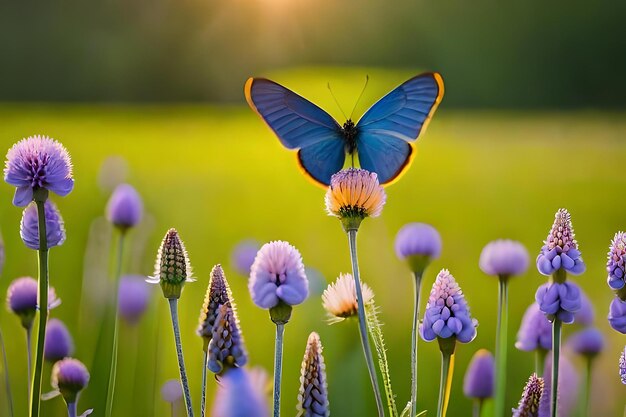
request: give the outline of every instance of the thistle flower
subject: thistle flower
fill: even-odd
[[[134,187],[128,184],[120,184],[114,190],[106,206],[106,214],[107,220],[117,227],[123,230],[136,226],[141,221],[143,214],[143,203],[141,197],[137,192]]]
[[[308,282],[301,256],[298,250],[287,242],[281,241],[273,241],[262,246],[258,252],[251,269],[251,273],[248,287],[254,303],[260,308],[269,309],[277,306],[281,301],[290,306],[302,303],[308,297]]]
[[[330,317],[331,322],[337,322],[349,317],[356,316],[358,308],[356,290],[356,285],[351,274],[340,274],[334,283],[329,284],[326,290],[324,290],[322,297],[322,305]],[[361,286],[364,304],[367,305],[373,302],[374,294],[370,287],[365,283],[361,283]]]
[[[251,379],[248,371],[242,368],[234,368],[225,373],[219,380],[219,384],[214,398],[212,413],[212,417],[269,417],[270,413],[263,392],[260,392]]]
[[[193,282],[191,265],[189,259],[186,249],[175,228],[169,229],[162,241],[156,259],[154,276],[147,279],[146,281],[153,284],[160,283],[165,298],[172,299],[179,299],[185,282]]]
[[[301,369],[300,388],[298,396],[297,417],[329,417],[329,409],[326,377],[324,359],[322,355],[323,348],[318,334],[313,332],[309,335]]]
[[[9,286],[7,292],[7,303],[9,310],[20,317],[22,325],[25,329],[29,329],[32,325],[38,306],[38,281],[31,277],[22,277],[14,280]],[[54,288],[50,287],[48,293],[48,308],[49,310],[58,306],[62,301],[56,297]]]
[[[577,404],[579,387],[579,376],[574,366],[565,355],[561,355],[559,364],[558,391],[558,417],[568,417],[572,416]],[[546,364],[543,377],[544,381],[544,390],[540,401],[539,412],[539,417],[546,417],[550,416],[550,402],[552,363],[552,359],[548,356],[546,360]]]
[[[447,269],[442,269],[438,275],[431,291],[424,316],[423,322],[420,329],[422,338],[426,341],[432,341],[436,338],[444,339],[453,337],[461,343],[467,343],[473,340],[476,334],[477,321],[471,317],[470,312],[462,291],[455,279]]]
[[[72,355],[74,351],[74,343],[69,331],[63,322],[54,318],[49,320],[46,330],[46,336],[44,348],[44,358],[49,362],[54,363],[64,358]]]
[[[55,363],[52,370],[52,386],[60,392],[67,404],[75,403],[79,392],[87,386],[90,376],[88,371],[84,364],[77,359],[69,358],[65,358]]]
[[[575,275],[581,274],[585,269],[585,265],[581,257],[581,253],[578,249],[578,245],[574,237],[574,231],[572,226],[570,213],[565,209],[559,209],[555,215],[555,220],[553,225],[536,260],[537,267],[540,273],[547,276],[551,275],[558,270],[562,269]]]
[[[488,275],[507,277],[523,274],[527,270],[529,262],[529,257],[526,248],[519,242],[506,239],[500,239],[488,243],[483,249],[480,256],[479,265],[481,270]]]
[[[574,314],[580,310],[581,306],[581,292],[578,286],[571,282],[565,282],[561,283],[555,282],[542,284],[537,290],[535,295],[535,299],[542,312],[544,312],[551,322],[557,317],[562,323],[572,323],[574,320]]]
[[[347,168],[333,175],[330,181],[330,185],[325,196],[326,209],[329,215],[337,217],[341,219],[345,230],[357,230],[361,221],[366,217],[378,217],[381,213],[386,200],[386,195],[378,180],[377,174],[363,169]]]
[[[622,300],[616,295],[610,305],[610,309],[609,313],[608,318],[609,323],[613,329],[623,334],[626,334],[626,301]]]
[[[552,346],[552,341],[551,337],[552,327],[550,322],[541,311],[537,303],[532,303],[527,309],[524,314],[522,320],[515,345],[516,348],[523,351],[532,351],[540,349],[545,350],[551,350]]]
[[[118,310],[119,314],[127,323],[132,325],[137,324],[146,310],[150,301],[151,290],[145,281],[145,276],[139,275],[125,275],[120,278],[118,294]]]
[[[619,361],[619,373],[622,384],[626,384],[626,347],[621,351]]]
[[[544,389],[544,382],[543,378],[539,377],[533,372],[525,386],[517,409],[513,409],[513,417],[539,417],[539,407]]]
[[[245,366],[247,359],[247,355],[237,319],[230,305],[226,304],[222,304],[217,311],[217,316],[212,327],[212,336],[208,345],[208,360],[207,365],[208,369],[217,374],[223,373],[228,368]]]
[[[493,356],[487,349],[479,349],[474,355],[466,371],[464,379],[463,391],[466,397],[483,400],[492,397],[494,392],[495,361]]]
[[[395,242],[395,251],[398,258],[402,260],[406,260],[410,265],[412,270],[415,272],[424,270],[431,260],[439,258],[441,251],[442,244],[440,235],[435,228],[430,225],[423,223],[410,223],[403,226],[396,235]]]
[[[199,326],[196,333],[205,340],[206,348],[212,337],[213,331],[213,326],[217,318],[219,309],[222,305],[226,305],[232,309],[234,321],[237,322],[234,305],[232,302],[232,295],[223,270],[220,264],[216,264],[213,268],[210,275],[210,279],[202,308],[200,313]]]
[[[46,220],[46,225],[47,247],[49,248],[62,245],[66,238],[64,223],[59,211],[54,203],[50,200],[46,200],[44,204],[44,212]],[[40,246],[39,237],[38,212],[37,205],[33,202],[24,209],[20,226],[20,235],[25,245],[29,248],[35,250],[39,250]]]
[[[616,233],[609,247],[607,266],[608,277],[607,278],[607,282],[610,288],[614,290],[621,290],[626,284],[626,234],[620,231]]]
[[[251,268],[261,244],[254,240],[248,239],[238,243],[233,250],[231,257],[231,262],[234,268],[240,275],[249,276]]]
[[[596,328],[592,327],[588,327],[573,334],[568,338],[567,344],[575,353],[585,356],[594,357],[601,352],[604,348],[605,343],[603,334]]]
[[[72,166],[68,152],[59,142],[45,136],[32,136],[18,142],[11,147],[7,154],[4,172],[5,180],[8,184],[17,187],[13,201],[16,206],[23,207],[33,200],[35,190],[42,189],[51,191],[60,196],[65,196],[72,191],[74,184],[72,176]]]
[[[167,402],[173,404],[179,402],[183,396],[183,392],[180,381],[177,379],[170,379],[163,384],[160,391],[162,399]]]

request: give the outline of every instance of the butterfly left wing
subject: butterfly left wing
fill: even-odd
[[[361,167],[369,171],[376,172],[382,184],[390,183],[399,177],[407,169],[415,155],[413,143],[424,130],[442,99],[444,92],[443,80],[438,73],[426,73],[417,76],[405,82],[393,90],[373,105],[363,116],[357,124],[356,146]]]

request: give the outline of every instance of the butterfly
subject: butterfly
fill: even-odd
[[[298,163],[305,174],[321,186],[328,186],[332,175],[342,169],[348,155],[354,160],[355,153],[361,168],[377,173],[380,184],[388,184],[399,178],[408,168],[415,155],[414,143],[420,134],[424,130],[442,99],[444,92],[443,78],[437,73],[425,73],[411,78],[394,89],[370,107],[355,124],[350,118],[342,125],[318,106],[279,84],[265,78],[249,78],[245,85],[245,96],[249,106],[259,114],[286,148],[297,151]]]

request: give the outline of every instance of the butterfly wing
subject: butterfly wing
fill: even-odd
[[[326,112],[314,104],[286,88],[272,81],[261,78],[250,78],[245,84],[245,96],[250,107],[256,111],[274,132],[285,147],[289,149],[298,149],[298,161],[303,171],[319,184],[329,185],[331,175],[342,169],[345,159],[345,144],[339,124]]]
[[[379,181],[384,184],[394,181],[407,169],[415,155],[415,151],[413,143],[424,130],[442,99],[444,92],[443,80],[438,73],[426,73],[417,76],[403,83],[378,101],[364,114],[357,124],[357,150],[361,167],[378,174]]]

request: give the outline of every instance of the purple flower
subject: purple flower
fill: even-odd
[[[64,358],[72,355],[74,351],[74,343],[69,331],[63,322],[54,318],[49,320],[46,330],[46,335],[44,349],[44,358],[50,362],[54,363]]]
[[[329,406],[324,359],[322,355],[323,348],[318,333],[312,332],[309,336],[301,368],[300,387],[297,408],[298,412],[297,416],[318,417],[329,417]]]
[[[63,244],[66,238],[66,234],[63,220],[55,204],[51,200],[47,200],[44,204],[44,210],[46,225],[47,246],[49,248]],[[20,234],[23,241],[26,246],[31,249],[39,250],[39,236],[38,213],[37,205],[33,202],[24,209],[20,227]]]
[[[216,264],[213,268],[210,275],[210,279],[202,308],[200,313],[199,326],[196,333],[204,339],[205,345],[204,349],[206,350],[213,334],[213,327],[219,313],[219,309],[222,305],[226,305],[231,308],[235,322],[237,322],[234,303],[232,301],[232,295],[223,270],[220,264]]]
[[[260,244],[254,240],[243,240],[237,244],[233,250],[231,257],[231,262],[237,273],[245,276],[249,276],[251,267],[260,248]]]
[[[626,284],[626,233],[619,231],[621,232],[616,233],[609,248],[607,264],[607,271],[608,273],[607,282],[610,288],[614,290],[622,289]]]
[[[557,318],[564,323],[572,323],[574,320],[574,314],[580,310],[581,306],[581,292],[578,286],[571,282],[567,282],[561,283],[554,282],[541,285],[538,289],[535,295],[536,301],[542,312],[544,312],[550,321],[552,321]]]
[[[558,386],[557,390],[558,406],[558,417],[568,417],[572,416],[577,404],[578,399],[579,381],[579,377],[574,366],[565,355],[560,355]],[[552,364],[550,354],[546,359],[546,364],[543,377],[544,381],[544,388],[539,407],[539,417],[550,417],[550,403],[551,381]]]
[[[136,226],[141,221],[143,214],[143,205],[142,200],[135,188],[128,184],[120,184],[114,190],[107,204],[106,211],[107,220],[121,229],[125,229]]]
[[[265,396],[265,392],[255,385],[252,380],[248,371],[241,368],[234,368],[227,371],[220,379],[213,404],[212,415],[215,417],[269,417],[270,414]]]
[[[29,329],[32,325],[38,306],[38,281],[31,277],[21,277],[12,281],[7,290],[7,304],[9,309],[20,317],[23,327]],[[48,310],[57,307],[62,301],[56,297],[54,287],[49,287],[48,296]]]
[[[238,320],[229,304],[223,304],[218,308],[217,315],[212,330],[212,336],[208,345],[208,360],[207,365],[208,369],[217,374],[221,374],[231,367],[243,367],[247,362],[247,355],[240,330]]]
[[[474,355],[466,371],[464,379],[463,391],[466,397],[482,399],[491,398],[494,392],[494,380],[495,368],[494,357],[488,350],[480,349]]]
[[[251,269],[251,273],[248,287],[254,303],[260,308],[269,309],[278,305],[281,301],[288,305],[296,305],[301,303],[308,297],[308,282],[301,256],[298,250],[287,242],[281,241],[274,241],[264,245],[258,252]]]
[[[621,300],[619,297],[615,296],[613,300],[610,305],[610,309],[609,313],[608,318],[609,323],[613,329],[623,334],[626,334],[626,301]]]
[[[65,196],[72,191],[74,184],[72,176],[72,166],[68,152],[59,142],[44,136],[32,136],[17,142],[7,153],[4,173],[6,182],[10,185],[17,187],[13,202],[15,206],[23,207],[33,200],[33,194],[34,190],[42,188],[53,192],[60,196]]]
[[[436,338],[446,338],[455,337],[459,342],[464,343],[470,342],[476,335],[477,321],[471,317],[468,306],[461,289],[452,275],[446,269],[442,269],[436,279],[431,291],[424,316],[423,322],[420,328],[422,337],[426,341],[432,341]]]
[[[573,334],[568,338],[567,345],[575,352],[581,355],[593,357],[600,353],[604,348],[605,343],[603,334],[596,328],[592,327],[588,327]]]
[[[533,351],[538,349],[551,350],[552,346],[552,341],[551,337],[552,327],[550,322],[541,311],[537,303],[532,303],[527,309],[523,316],[520,328],[517,334],[517,340],[515,344],[516,348],[523,351]]]
[[[403,226],[396,235],[395,244],[395,251],[398,258],[409,262],[411,268],[416,272],[423,271],[428,264],[434,259],[439,258],[441,251],[442,244],[440,235],[435,228],[430,225],[422,223],[410,223]]]
[[[527,270],[529,262],[529,258],[527,250],[520,242],[502,239],[490,242],[484,247],[480,256],[479,265],[481,270],[489,275],[508,277],[522,274]]]
[[[120,280],[118,294],[118,311],[120,316],[128,323],[132,325],[138,323],[141,317],[147,308],[150,300],[151,293],[150,288],[145,281],[145,276],[139,275],[123,275]]]
[[[170,379],[163,384],[161,388],[161,396],[163,400],[169,403],[175,403],[181,400],[183,396],[182,386],[178,379]]]
[[[90,376],[88,371],[84,364],[77,359],[69,358],[65,358],[55,363],[52,370],[52,386],[59,391],[60,391],[67,404],[74,403],[79,392],[87,386]]]
[[[626,384],[626,346],[621,352],[619,360],[619,371],[620,377],[622,384]]]
[[[544,392],[544,380],[533,373],[530,377],[526,385],[525,385],[523,393],[517,409],[513,409],[513,417],[538,417],[539,413],[539,408],[543,392]]]
[[[192,277],[192,269],[186,249],[176,229],[173,228],[168,230],[162,242],[157,254],[154,276],[145,280],[148,282],[154,284],[160,283],[165,298],[172,299],[179,299],[185,282],[191,282],[195,281]]]
[[[536,260],[537,267],[540,273],[547,276],[551,275],[558,270],[562,269],[575,275],[582,274],[585,270],[585,265],[583,261],[576,241],[574,237],[574,231],[572,226],[570,213],[565,209],[559,209],[555,215],[555,220],[551,230]]]

